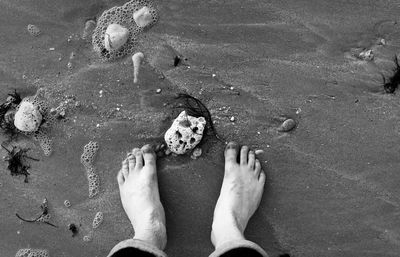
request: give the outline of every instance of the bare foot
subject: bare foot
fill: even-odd
[[[254,152],[249,150],[248,146],[243,146],[240,151],[240,160],[238,164],[237,158],[239,153],[239,146],[235,143],[230,141],[225,150],[225,172],[220,195],[215,208],[211,236],[212,244],[217,248],[222,244],[231,241],[245,239],[243,234],[249,220],[259,206],[261,199],[266,178],[265,174],[261,169],[261,165]]]
[[[119,186],[121,199],[123,207],[133,226],[135,233],[134,239],[138,239],[151,244],[162,250],[165,248],[167,240],[165,222],[165,215],[163,207],[160,201],[157,176],[156,163],[156,156],[150,145],[144,145],[141,149],[135,148],[129,153],[127,158],[123,161],[121,170],[118,174],[117,178]]]

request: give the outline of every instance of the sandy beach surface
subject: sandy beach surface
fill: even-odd
[[[102,62],[93,50],[91,43],[81,39],[86,19],[100,16],[102,12],[125,1],[61,0],[0,0],[0,97],[2,102],[14,88],[24,96],[33,94],[42,87],[50,104],[55,107],[69,98],[77,104],[67,110],[65,119],[57,122],[52,131],[54,153],[47,158],[35,141],[21,136],[13,143],[32,148],[30,155],[41,160],[31,163],[29,182],[24,184],[23,177],[11,177],[5,161],[0,163],[0,256],[14,256],[19,248],[40,248],[49,250],[52,257],[105,256],[118,241],[134,236],[134,232],[121,206],[116,178],[122,159],[131,148],[148,143],[159,143],[173,118],[170,108],[176,94],[184,92],[200,99],[210,110],[217,130],[224,142],[234,140],[265,152],[259,157],[268,176],[263,199],[246,232],[246,237],[262,246],[272,257],[285,253],[298,257],[365,257],[400,256],[400,107],[398,94],[384,94],[381,74],[389,76],[394,66],[393,59],[400,47],[399,1],[362,0],[354,1],[305,0],[258,1],[214,0],[210,1],[174,0],[156,2],[161,18],[155,26],[141,35],[137,47],[146,56],[137,84],[133,84],[133,70],[130,58],[108,63]],[[158,160],[160,192],[166,213],[168,234],[167,252],[169,256],[208,256],[213,250],[210,239],[212,215],[223,176],[223,142],[209,140],[203,147],[203,155],[195,161],[188,156],[169,156]],[[100,148],[94,164],[100,177],[100,195],[88,199],[88,183],[80,158],[84,147],[90,140],[99,142]],[[40,211],[39,207],[45,196],[49,202],[51,221],[57,228],[41,223],[25,223],[16,218],[16,212],[25,217],[35,216]],[[289,132],[280,132],[276,129],[286,117],[297,121],[297,127]],[[371,62],[354,57],[364,49],[373,49],[374,58]],[[92,221],[97,211],[103,212],[104,220],[98,229],[92,230]],[[43,31],[39,37],[31,37],[26,28],[28,24],[35,24]],[[71,223],[77,224],[80,232],[74,238],[66,226]],[[183,61],[175,68],[173,62],[177,54]],[[92,241],[84,242],[83,237],[91,233]],[[72,207],[66,208],[63,203],[68,198]]]

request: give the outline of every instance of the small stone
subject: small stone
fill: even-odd
[[[236,120],[234,116],[233,115],[230,119],[231,122],[235,122],[235,120]]]
[[[138,81],[138,77],[141,64],[144,58],[144,54],[141,52],[137,52],[132,56],[132,60],[134,68],[134,83],[137,83]]]
[[[68,208],[72,205],[71,204],[69,200],[65,200],[64,202],[64,206]]]
[[[262,150],[255,150],[255,154],[257,155],[262,154],[265,152]]]
[[[232,86],[231,85],[230,90],[234,90],[234,87]]]
[[[157,92],[155,93],[160,94],[162,90],[160,88],[155,91]]]
[[[110,24],[107,28],[106,33],[105,31],[104,45],[105,47],[108,51],[117,50],[123,46],[127,41],[129,36],[129,30],[126,28],[118,24]]]
[[[149,25],[152,21],[152,16],[150,12],[150,9],[146,6],[144,6],[133,14],[133,19],[134,17],[135,22],[139,27],[143,28]]]
[[[202,149],[198,147],[196,147],[193,151],[191,157],[192,159],[196,159],[200,157],[202,154]]]
[[[366,50],[362,51],[359,55],[359,58],[367,61],[370,61],[374,59],[374,55],[372,50]]]
[[[41,34],[41,31],[36,25],[30,24],[27,27],[27,29],[31,36],[37,37],[38,36]]]
[[[49,48],[49,51],[54,51],[56,49],[54,48]]]
[[[216,74],[212,74],[212,77],[215,78],[216,76]]]
[[[27,132],[32,132],[37,131],[40,125],[42,120],[42,116],[37,107],[32,104],[32,103],[24,101],[22,101],[17,112],[16,113],[14,119],[14,124],[16,128],[22,131]]]
[[[90,235],[86,235],[83,237],[83,241],[86,242],[90,242],[92,240],[92,236]]]
[[[296,122],[292,119],[288,119],[284,121],[278,129],[279,132],[287,132],[293,130],[296,126]]]

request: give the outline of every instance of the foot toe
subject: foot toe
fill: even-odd
[[[129,166],[129,170],[130,172],[134,171],[136,163],[136,159],[134,155],[132,153],[128,153],[127,158]]]
[[[262,187],[264,187],[265,182],[266,180],[266,176],[265,172],[261,170],[259,176],[259,182]]]
[[[142,151],[138,148],[134,148],[132,151],[132,153],[135,157],[136,164],[136,168],[140,168],[139,169],[143,167],[143,155]]]
[[[236,142],[229,142],[226,147],[225,150],[225,162],[233,162],[237,163],[237,158],[239,146],[238,145]]]
[[[130,169],[128,162],[128,161],[126,158],[122,163],[121,174],[122,174],[124,179],[128,179],[127,178],[129,174],[129,167]]]
[[[117,175],[117,179],[119,186],[122,186],[124,182],[124,178],[122,173],[120,170]]]
[[[240,154],[240,164],[243,165],[247,165],[248,161],[248,152],[249,150],[248,146],[242,146]]]
[[[156,161],[156,155],[151,145],[147,144],[148,145],[144,145],[141,150],[143,153],[144,164],[147,165],[154,165]]]
[[[257,178],[258,178],[262,169],[260,161],[257,159],[255,160],[255,164],[254,171]]]
[[[255,163],[256,159],[254,151],[250,150],[248,154],[248,163],[249,167],[253,170],[255,166]]]

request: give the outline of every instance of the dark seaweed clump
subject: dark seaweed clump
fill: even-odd
[[[72,223],[68,225],[68,229],[72,232],[72,237],[76,236],[78,234],[78,230],[77,226],[73,223]]]
[[[50,216],[48,209],[48,203],[47,198],[45,198],[42,203],[40,207],[42,212],[37,218],[32,219],[28,219],[22,218],[17,212],[16,214],[17,218],[18,218],[23,221],[28,222],[41,222],[49,225],[54,227],[58,227],[57,226],[49,222],[48,221],[48,220]]]
[[[27,155],[27,153],[30,149],[28,148],[24,149],[13,145],[11,150],[7,148],[2,144],[1,147],[7,151],[8,155],[5,159],[8,163],[7,167],[10,171],[12,176],[24,175],[25,177],[24,183],[28,183],[28,177],[30,174],[28,171],[30,167],[27,160],[29,159],[35,161],[40,161]]]
[[[174,59],[174,66],[177,67],[181,61],[181,58],[179,56],[175,56]]]
[[[383,86],[386,93],[394,93],[398,87],[400,83],[400,67],[397,56],[396,55],[394,59],[395,67],[393,70],[393,75],[387,79],[386,80],[384,76],[382,76],[384,85]]]
[[[188,115],[195,117],[204,117],[206,121],[206,125],[205,129],[204,134],[205,135],[215,136],[218,139],[220,139],[213,124],[213,120],[212,119],[211,114],[205,105],[198,99],[190,95],[181,93],[176,98],[179,104],[175,107],[177,108],[184,109]]]
[[[22,99],[20,95],[15,91],[12,93],[8,94],[8,96],[5,102],[0,105],[0,127],[6,135],[7,134],[11,136],[11,137],[15,136],[18,132],[13,123],[13,111],[15,111],[18,105],[21,103]]]

